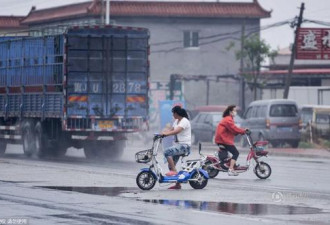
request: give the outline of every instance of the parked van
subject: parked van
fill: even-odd
[[[251,102],[244,114],[244,119],[242,123],[242,127],[251,129],[252,135],[253,140],[266,140],[270,142],[274,148],[285,143],[289,143],[294,148],[298,147],[301,136],[300,132],[301,124],[300,116],[298,112],[297,104],[294,100],[282,99],[275,99],[271,100],[262,100]]]
[[[302,133],[308,136],[309,135],[314,135],[314,138],[318,138],[320,137],[322,138],[329,139],[330,129],[330,105],[303,105],[300,109],[300,113],[302,121]],[[312,130],[313,134],[310,133],[310,127],[314,128]]]

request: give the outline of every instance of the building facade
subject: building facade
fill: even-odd
[[[297,103],[301,105],[308,104],[313,104],[330,105],[330,81],[330,60],[316,60],[296,59],[294,63],[294,67],[292,72],[290,89],[288,97],[297,101]],[[288,73],[291,55],[291,51],[288,47],[280,50],[274,60],[269,66],[269,70],[262,73],[263,78],[268,81],[262,90],[262,99],[266,99],[283,98],[285,82]]]

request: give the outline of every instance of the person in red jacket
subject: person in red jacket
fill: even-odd
[[[228,172],[228,175],[232,176],[236,176],[239,174],[235,171],[234,170],[234,166],[238,158],[239,154],[239,153],[234,144],[234,139],[236,135],[240,134],[244,134],[246,130],[238,127],[235,124],[233,118],[237,115],[236,106],[234,105],[229,105],[223,113],[223,118],[219,123],[216,130],[215,139],[216,144],[219,146],[219,152],[224,151],[229,151],[232,155]]]

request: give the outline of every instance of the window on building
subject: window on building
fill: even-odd
[[[184,41],[184,48],[194,47],[198,47],[199,45],[199,33],[196,31],[184,31],[183,35]]]

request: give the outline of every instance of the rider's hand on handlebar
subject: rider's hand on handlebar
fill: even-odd
[[[251,131],[249,129],[245,129],[245,133],[249,135],[250,133],[251,135]]]

